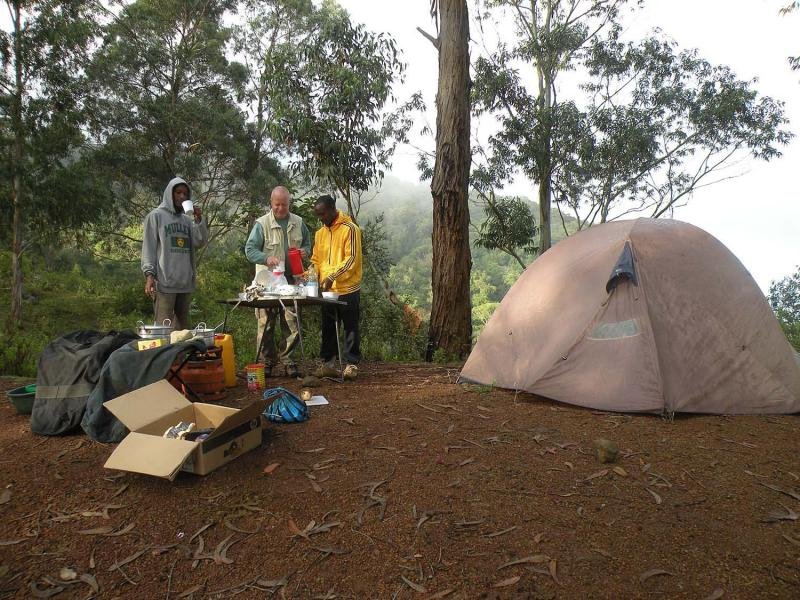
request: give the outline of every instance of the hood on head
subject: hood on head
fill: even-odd
[[[173,213],[175,213],[172,197],[172,192],[175,186],[182,184],[185,185],[189,188],[189,199],[192,199],[191,188],[185,180],[179,177],[174,177],[167,185],[162,196],[162,201],[159,206],[168,210]]]

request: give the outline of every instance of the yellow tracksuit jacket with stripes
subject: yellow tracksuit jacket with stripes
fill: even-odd
[[[338,211],[337,217],[330,227],[323,226],[316,232],[311,262],[318,274],[320,285],[328,277],[333,282],[330,290],[343,294],[351,293],[360,289],[362,278],[362,234],[360,229],[347,214]]]

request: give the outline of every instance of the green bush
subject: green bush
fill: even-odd
[[[769,293],[769,301],[784,332],[794,349],[800,351],[800,265],[795,272],[778,281],[773,281],[770,286]]]

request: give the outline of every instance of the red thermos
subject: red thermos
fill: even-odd
[[[298,276],[302,274],[304,269],[303,268],[300,250],[296,248],[289,248],[288,255],[289,265],[293,276]]]

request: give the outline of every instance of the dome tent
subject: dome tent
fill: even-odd
[[[709,233],[687,223],[663,219],[640,219],[600,224],[558,243],[529,266],[508,292],[482,332],[460,375],[465,380],[533,393],[567,403],[612,411],[720,413],[790,413],[800,411],[800,370],[790,346],[758,286],[735,256]]]

